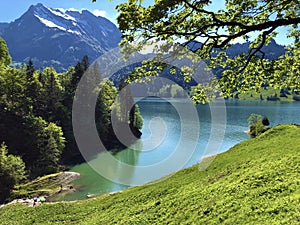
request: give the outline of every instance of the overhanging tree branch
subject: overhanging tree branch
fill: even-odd
[[[168,43],[174,43],[176,39],[185,40],[185,46],[197,39],[202,42],[196,52],[202,59],[209,60],[211,67],[219,67],[226,68],[222,74],[227,82],[223,89],[226,90],[234,87],[241,80],[247,80],[248,84],[254,83],[259,80],[258,78],[264,69],[268,70],[266,74],[272,71],[277,75],[273,83],[276,88],[284,86],[284,80],[280,78],[283,73],[286,81],[288,76],[294,75],[288,70],[283,62],[287,62],[295,67],[292,71],[296,71],[299,66],[295,56],[299,53],[298,49],[300,45],[299,40],[300,33],[299,29],[300,19],[300,4],[299,0],[275,0],[271,1],[267,0],[226,0],[226,7],[217,11],[207,10],[212,1],[200,0],[157,0],[153,5],[147,6],[143,6],[139,0],[131,0],[126,3],[121,4],[118,8],[119,13],[118,20],[120,29],[124,36],[124,40],[121,43],[122,46],[136,42],[144,44],[146,40],[159,41],[165,41]],[[284,27],[289,28],[288,34],[293,42],[290,52],[277,60],[278,66],[274,69],[269,67],[276,65],[263,58],[266,56],[262,48],[269,43],[271,38],[275,38],[279,27]],[[251,38],[249,51],[241,54],[231,59],[226,55],[226,51],[238,38],[249,42],[250,36]],[[275,85],[276,82],[283,82],[282,84]],[[240,90],[244,85],[238,85]],[[284,69],[284,73],[279,71]],[[141,13],[137,16],[137,12]]]

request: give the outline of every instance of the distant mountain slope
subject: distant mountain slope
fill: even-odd
[[[1,23],[0,21],[0,34],[1,36],[3,32],[9,25],[9,23]]]
[[[117,47],[121,38],[121,34],[117,27],[111,22],[105,18],[96,16],[87,10],[80,11],[61,11],[57,9],[49,8],[41,4],[32,6],[18,19],[8,25],[3,30],[1,35],[7,43],[11,55],[14,61],[19,62],[27,62],[31,57],[36,67],[40,68],[46,66],[53,66],[60,71],[67,69],[70,65],[74,65],[77,61],[81,60],[84,55],[88,55],[92,61],[108,50]],[[1,24],[0,31],[1,33]]]
[[[285,46],[284,46],[277,44],[275,40],[271,38],[271,41],[268,46],[263,46],[262,50],[265,54],[265,58],[271,60],[277,59],[286,52]],[[244,43],[237,43],[232,45],[232,46],[225,50],[225,51],[227,55],[228,56],[232,58],[238,56],[238,55],[243,53],[247,54],[249,50],[250,42],[246,42]],[[193,41],[187,45],[192,51],[195,51],[201,47],[202,43],[197,41]],[[218,77],[221,77],[224,70],[223,68],[219,67],[216,68],[211,71]]]
[[[284,46],[277,44],[275,40],[273,39],[271,39],[271,41],[268,46],[264,46],[262,49],[262,50],[265,54],[265,56],[266,58],[271,60],[276,59],[280,56],[284,54],[285,52],[286,51]],[[233,45],[226,50],[225,50],[227,54],[229,57],[233,57],[238,55],[242,53],[247,53],[249,49],[250,42],[246,42],[244,43],[237,43]],[[196,41],[192,41],[194,42],[189,43],[188,46],[190,49],[194,51],[200,48],[202,44],[203,43]]]

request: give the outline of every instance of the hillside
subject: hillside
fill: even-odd
[[[29,207],[21,205],[10,205],[0,209],[1,224],[126,224],[260,224],[300,224],[300,183],[299,179],[300,165],[300,127],[295,125],[280,125],[271,129],[256,139],[245,141],[235,146],[228,151],[217,156],[207,170],[201,172],[199,165],[180,171],[168,178],[148,185],[132,188],[120,193],[104,195],[93,199],[74,202],[47,204],[35,207]]]
[[[280,90],[270,87],[266,88],[261,88],[259,93],[254,90],[248,91],[245,93],[236,93],[231,99],[241,100],[262,101],[260,100],[271,101],[280,101],[285,102],[300,101],[300,99],[299,92],[294,92],[290,90],[286,89],[282,89]]]

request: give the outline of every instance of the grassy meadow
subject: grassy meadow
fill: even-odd
[[[236,145],[226,152],[218,155],[204,172],[200,170],[201,166],[197,165],[177,172],[166,179],[146,185],[131,188],[120,193],[108,194],[86,200],[70,202],[50,203],[34,207],[29,207],[21,204],[9,205],[0,209],[0,224],[10,225],[53,224],[122,224],[126,225],[135,224],[270,224],[300,224],[300,127],[295,125],[279,125],[269,130],[255,139],[248,140]]]

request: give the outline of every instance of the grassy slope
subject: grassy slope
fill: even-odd
[[[79,176],[77,176],[72,174],[68,172],[62,172],[58,173],[44,176],[18,186],[14,189],[10,198],[10,200],[22,198],[30,198],[42,196],[48,196],[55,193],[61,189],[61,184],[64,187],[68,185],[74,180]]]
[[[207,170],[201,172],[198,165],[178,172],[169,178],[149,185],[132,188],[120,193],[110,195],[104,195],[97,198],[76,202],[48,204],[36,207],[28,207],[20,205],[10,205],[0,209],[0,224],[125,224],[218,224],[222,223],[227,224],[300,224],[300,144],[300,128],[292,125],[280,125],[268,131],[256,139],[252,139],[241,143],[224,153],[217,156]]]
[[[261,88],[261,93],[258,93],[253,90],[249,91],[248,92],[239,94],[239,100],[260,100],[260,94],[262,94],[263,99],[266,100],[268,96],[274,96],[276,93],[277,95],[277,97],[280,98],[280,101],[289,102],[295,101],[293,99],[293,95],[291,94],[286,97],[280,97],[280,90],[276,90],[272,88],[265,89]]]

